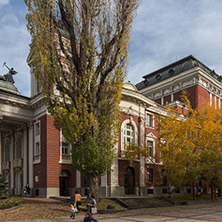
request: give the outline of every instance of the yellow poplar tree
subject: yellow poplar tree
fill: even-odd
[[[72,150],[73,164],[77,170],[88,175],[90,191],[94,192],[98,200],[99,192],[99,177],[109,169],[113,161],[114,155],[114,146],[116,143],[119,130],[120,116],[119,104],[121,99],[122,86],[127,69],[127,62],[130,34],[132,22],[135,15],[139,0],[25,0],[29,12],[26,17],[28,23],[27,26],[32,38],[31,46],[32,60],[35,70],[35,75],[45,99],[48,110],[55,120],[58,126],[62,128],[64,136],[73,146]]]

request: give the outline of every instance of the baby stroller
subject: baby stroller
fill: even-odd
[[[71,210],[72,216],[71,214],[70,219],[73,218],[71,219],[75,219],[75,213],[79,212],[78,211],[77,207],[71,204]]]

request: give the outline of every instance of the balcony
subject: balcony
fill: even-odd
[[[23,159],[19,158],[15,159],[12,160],[12,164],[13,168],[23,168]]]
[[[60,161],[58,162],[63,163],[71,164],[72,162],[72,155],[70,154],[60,154]]]
[[[2,170],[10,170],[10,162],[2,162]]]
[[[36,163],[40,163],[41,161],[41,155],[39,153],[38,155],[34,155],[33,158],[33,163],[35,164]]]

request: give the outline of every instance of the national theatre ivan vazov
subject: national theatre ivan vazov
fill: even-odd
[[[121,123],[119,134],[119,141],[116,145],[116,156],[113,163],[111,171],[100,178],[100,192],[102,197],[108,197],[128,195],[147,196],[158,196],[167,193],[167,180],[163,179],[160,183],[163,168],[157,166],[163,165],[158,159],[158,148],[156,141],[155,127],[156,127],[154,114],[165,115],[166,113],[164,107],[165,103],[174,103],[177,107],[178,111],[182,113],[186,107],[180,101],[181,91],[185,89],[189,94],[189,98],[193,107],[197,107],[200,103],[203,97],[215,103],[221,109],[222,89],[222,78],[213,70],[191,55],[143,76],[143,80],[135,85],[128,82],[124,84],[120,106],[122,110]],[[9,69],[8,73],[0,75],[0,170],[9,184],[11,194],[18,195],[22,195],[23,188],[27,182],[31,188],[32,196],[42,197],[59,196],[72,196],[77,189],[84,197],[88,185],[85,176],[78,171],[72,166],[71,145],[65,141],[61,129],[57,128],[54,123],[53,117],[48,113],[34,76],[30,57],[28,56],[27,62],[30,66],[31,84],[31,97],[27,97],[20,94],[13,80],[14,69]],[[142,157],[136,161],[129,161],[124,158],[121,151],[125,149],[125,142],[133,142],[140,145],[149,147],[150,156],[157,156],[152,159]],[[189,188],[185,192],[192,192]]]

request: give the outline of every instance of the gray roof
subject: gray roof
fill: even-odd
[[[142,89],[150,86],[179,74],[195,67],[199,67],[206,72],[219,81],[222,82],[222,77],[217,74],[216,74],[214,70],[212,70],[197,59],[194,56],[190,55],[186,57],[173,63],[166,66],[160,69],[143,76],[144,80],[135,85],[139,91],[140,90]]]

